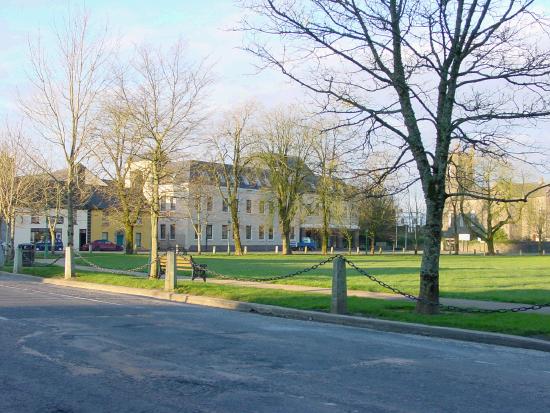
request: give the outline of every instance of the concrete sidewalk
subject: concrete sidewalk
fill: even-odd
[[[298,285],[278,284],[262,282],[231,280],[226,280],[211,278],[207,278],[208,283],[214,284],[265,289],[270,289],[308,293],[331,295],[331,288],[314,287]],[[530,306],[531,304],[516,303],[466,299],[456,298],[440,298],[440,302],[445,305],[454,306],[464,308],[474,308],[494,310],[501,309],[507,309]],[[348,289],[347,293],[348,297],[354,297],[378,299],[394,301],[410,301],[399,295],[387,293],[352,290]],[[111,270],[103,269],[98,269],[88,266],[75,265],[75,269],[85,271],[93,271],[109,273]],[[146,273],[119,270],[115,270],[122,274],[143,277],[147,277]],[[526,311],[542,314],[550,314],[550,307],[546,307],[538,310],[532,310]],[[178,276],[178,280],[190,281],[190,277]],[[55,265],[64,266],[61,261]],[[43,261],[38,258],[37,262]],[[195,282],[202,282],[202,280],[198,280]]]

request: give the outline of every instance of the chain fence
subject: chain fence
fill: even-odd
[[[219,279],[240,281],[259,282],[267,282],[274,281],[291,278],[300,275],[307,273],[316,269],[331,262],[339,256],[335,255],[324,260],[309,267],[283,275],[279,275],[263,277],[240,277],[225,275],[215,271],[208,268],[202,268],[206,273],[211,275]],[[193,266],[197,269],[199,269],[200,264],[193,263]]]
[[[357,266],[354,262],[342,255],[338,255],[351,267],[360,274],[384,288],[391,291],[395,294],[400,295],[412,301],[421,303],[427,305],[437,307],[443,310],[448,311],[467,313],[480,313],[484,314],[497,313],[513,313],[537,310],[544,308],[550,307],[550,303],[539,304],[535,304],[527,306],[522,306],[510,308],[491,309],[487,309],[468,307],[462,307],[442,304],[438,302],[433,302],[403,291],[398,288],[392,286],[381,280]]]
[[[207,274],[217,279],[247,282],[269,282],[287,279],[308,273],[317,269],[339,258],[343,259],[351,268],[361,275],[385,289],[403,297],[411,301],[433,306],[445,311],[468,313],[488,314],[495,313],[513,313],[537,310],[550,307],[550,303],[535,304],[510,308],[489,309],[468,307],[462,307],[454,305],[448,305],[437,302],[433,302],[409,293],[391,285],[369,273],[354,262],[348,258],[341,254],[336,254],[306,268],[295,271],[287,274],[262,277],[241,277],[223,274],[207,267],[203,264],[192,262],[192,265],[195,270],[203,271]],[[96,264],[75,251],[75,256],[89,266],[100,271],[107,271],[119,274],[124,274],[130,272],[137,272],[149,268],[152,263],[150,260],[146,263],[130,269],[116,269],[103,267]],[[64,256],[61,256],[56,259],[47,265],[53,265]],[[156,261],[161,259],[160,253]]]
[[[84,257],[79,252],[75,251],[75,257],[82,261],[88,266],[100,271],[107,271],[112,272],[118,274],[124,274],[130,272],[139,272],[150,267],[153,263],[160,259],[160,255],[155,261],[148,260],[146,263],[133,268],[127,269],[116,269],[104,267],[100,266]]]

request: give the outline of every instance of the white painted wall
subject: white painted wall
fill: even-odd
[[[42,228],[47,229],[48,227],[46,219],[46,216],[39,216],[39,223],[35,224],[31,223],[31,214],[22,214],[17,216],[16,221],[14,241],[15,245],[23,243],[29,243],[31,240],[31,230],[34,228]],[[87,229],[88,223],[88,216],[86,210],[77,210],[77,219],[74,228],[74,237],[73,244],[78,247],[80,229]],[[62,210],[60,214],[64,217],[63,224],[58,224],[56,228],[61,230],[63,244],[67,246],[67,217],[66,210]],[[55,211],[51,209],[51,214],[54,215]]]

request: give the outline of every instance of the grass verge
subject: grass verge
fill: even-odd
[[[372,317],[390,320],[460,328],[550,339],[550,316],[541,314],[529,313],[480,314],[468,314],[447,312],[434,316],[424,316],[414,313],[414,304],[407,302],[396,302],[364,298],[348,297],[348,307],[350,314]],[[179,280],[177,292],[181,293],[221,298],[239,301],[273,305],[290,308],[319,311],[330,311],[330,296],[306,293],[261,289],[185,281]],[[77,271],[77,281],[123,286],[138,288],[159,289],[163,287],[164,280],[151,280],[141,277],[83,271]],[[23,269],[24,273],[35,275],[47,278],[62,278],[62,267],[33,267]]]

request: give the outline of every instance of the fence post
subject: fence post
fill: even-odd
[[[214,245],[212,249],[212,254],[215,255],[216,253],[216,246]]]
[[[66,279],[70,279],[74,277],[74,267],[73,252],[72,247],[68,246],[66,247],[65,248],[65,257],[64,278]]]
[[[18,244],[15,249],[14,261],[13,266],[13,273],[19,273],[21,269],[22,263],[22,249],[21,249]]]
[[[165,285],[165,291],[173,291],[176,287],[177,282],[176,273],[176,254],[172,251],[168,251],[166,257]]]
[[[331,313],[340,314],[347,314],[347,293],[346,270],[345,260],[339,256],[333,260],[333,269],[332,290],[331,309]]]

